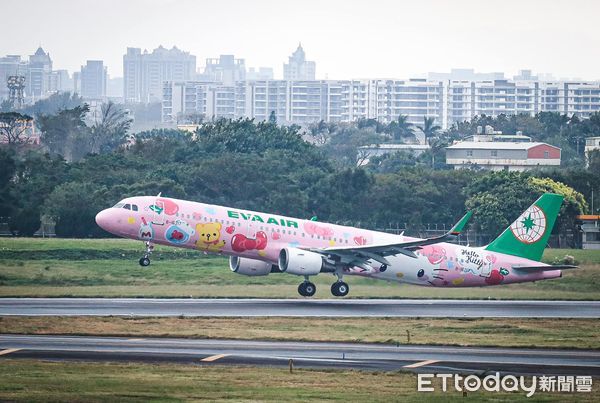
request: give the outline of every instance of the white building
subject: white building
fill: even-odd
[[[306,55],[300,43],[297,49],[288,59],[288,63],[283,65],[284,80],[315,80],[316,70],[316,65],[314,61],[306,61]]]
[[[124,80],[123,85],[123,97],[125,102],[144,102],[161,101],[164,81],[184,81],[193,79],[196,72],[196,57],[175,47],[168,49],[160,46],[149,53],[146,49],[142,52],[140,48],[127,48],[127,52],[123,57]]]
[[[560,166],[561,154],[561,149],[545,143],[533,142],[508,142],[486,141],[462,141],[446,148],[446,163],[454,167],[454,169],[477,168],[493,170],[522,171],[535,168],[554,166]]]
[[[225,85],[232,85],[238,81],[242,81],[246,79],[245,59],[236,59],[234,55],[220,55],[220,58],[212,58],[206,59],[206,64],[204,72],[200,77],[202,81],[206,81],[219,82]]]
[[[584,83],[564,82],[560,84],[548,82],[497,80],[444,82],[421,79],[398,80],[388,79],[360,80],[241,80],[230,84],[201,81],[188,82],[193,86],[203,85],[208,93],[216,91],[221,95],[206,100],[207,117],[233,116],[253,118],[266,121],[273,110],[280,123],[307,124],[321,120],[328,122],[350,122],[362,119],[375,119],[385,123],[395,120],[401,115],[406,115],[409,123],[421,126],[425,117],[432,119],[445,130],[455,122],[470,120],[477,115],[490,115],[527,113],[531,115],[546,111],[564,113],[587,117],[595,111],[600,111],[600,82]],[[165,110],[162,116],[173,116],[184,110],[171,111],[168,105],[171,101],[171,91],[167,90],[163,95]],[[210,104],[214,98],[223,106],[225,99],[234,100],[229,112],[224,106],[217,107]],[[186,86],[185,82],[167,82],[166,87]]]
[[[88,60],[85,66],[81,66],[80,78],[81,84],[80,91],[80,95],[85,99],[103,100],[106,96],[107,82],[107,69],[101,60]]]
[[[406,152],[412,154],[417,157],[432,148],[427,144],[395,144],[386,143],[382,144],[376,144],[358,147],[359,156],[358,154],[360,166],[368,164],[371,158],[381,156],[387,154],[392,154],[398,152]]]

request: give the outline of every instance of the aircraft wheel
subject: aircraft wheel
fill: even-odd
[[[149,266],[150,264],[150,259],[147,257],[143,257],[139,259],[139,262],[140,266],[145,267]]]
[[[346,283],[342,281],[338,281],[334,283],[333,283],[331,287],[331,291],[332,295],[340,297],[346,296],[349,292],[349,285]]]
[[[306,282],[301,283],[298,288],[298,291],[301,296],[309,297],[313,296],[316,292],[316,286],[312,283],[308,281],[304,281]]]

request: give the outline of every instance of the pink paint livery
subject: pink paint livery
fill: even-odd
[[[230,208],[162,197],[141,196],[124,199],[112,208],[104,210],[97,215],[96,222],[105,230],[119,236],[145,241],[148,249],[139,264],[148,265],[154,243],[182,247],[230,256],[230,267],[235,273],[255,276],[278,272],[304,276],[305,280],[299,287],[299,294],[306,296],[312,296],[317,289],[308,277],[321,273],[333,273],[338,279],[330,288],[334,296],[345,296],[350,288],[342,279],[344,275],[358,275],[378,279],[435,287],[474,287],[525,282],[562,277],[561,269],[574,268],[570,266],[551,266],[538,262],[562,202],[562,196],[547,194],[541,197],[492,243],[485,247],[468,247],[446,242],[461,232],[470,216],[466,216],[446,234],[437,238],[422,239],[256,212],[235,210]]]

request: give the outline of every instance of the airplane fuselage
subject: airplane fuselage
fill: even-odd
[[[118,236],[165,245],[199,250],[208,253],[242,257],[277,264],[280,251],[285,247],[302,248],[319,248],[357,246],[408,241],[418,239],[409,237],[351,227],[220,206],[162,197],[140,196],[125,199],[115,206],[100,213],[97,218],[98,223],[106,230]],[[377,261],[369,260],[367,267],[346,267],[341,274],[354,275],[424,286],[451,287],[473,287],[526,282],[561,277],[561,270],[526,273],[513,269],[518,266],[532,266],[540,263],[531,260],[477,248],[448,243],[439,243],[425,246],[415,252],[416,257],[400,254],[386,257],[390,265],[384,265]]]

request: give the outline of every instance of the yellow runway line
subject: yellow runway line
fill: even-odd
[[[416,363],[404,366],[403,368],[417,368],[423,366],[428,365],[439,362],[439,360],[424,360],[426,361],[416,362]]]
[[[0,351],[0,355],[4,355],[12,353],[18,351],[22,350],[18,348],[15,349],[8,349],[2,350]]]
[[[201,361],[206,362],[212,362],[220,359],[225,357],[229,355],[230,354],[219,354],[215,355],[203,358]]]

